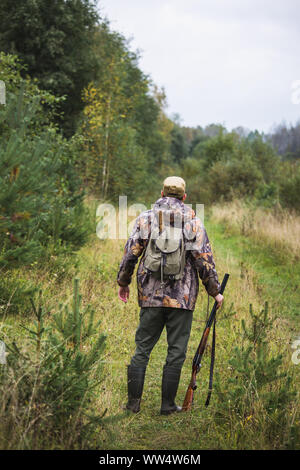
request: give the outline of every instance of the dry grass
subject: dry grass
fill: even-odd
[[[236,200],[227,204],[217,205],[212,208],[212,216],[214,221],[223,223],[231,230],[242,235],[253,237],[256,241],[264,243],[279,251],[288,251],[290,257],[300,260],[300,216],[291,213],[280,208],[275,211],[259,208],[252,208],[248,207],[242,202]]]

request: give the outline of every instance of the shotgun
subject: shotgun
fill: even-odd
[[[193,401],[194,392],[197,388],[196,381],[196,376],[200,369],[202,357],[204,353],[206,346],[211,326],[215,319],[217,308],[217,303],[216,300],[212,309],[204,330],[202,337],[193,360],[191,381],[190,382],[187,390],[182,408],[182,411],[187,411],[191,408]],[[226,273],[221,284],[220,293],[223,294],[229,277],[229,274]],[[210,394],[207,402],[209,403]]]

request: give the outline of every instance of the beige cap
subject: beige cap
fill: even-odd
[[[166,178],[163,183],[163,192],[164,196],[166,196],[177,197],[182,198],[185,193],[185,181],[180,177],[172,176]]]

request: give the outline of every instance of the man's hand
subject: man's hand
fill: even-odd
[[[119,299],[126,303],[129,297],[129,286],[125,286],[127,287],[119,287],[118,295]]]
[[[219,293],[215,298],[215,300],[217,303],[217,309],[218,309],[222,306],[224,299],[223,295]]]

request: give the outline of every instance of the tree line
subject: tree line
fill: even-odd
[[[219,123],[193,128],[181,126],[177,117],[170,118],[167,114],[167,100],[165,90],[158,88],[140,68],[138,53],[132,52],[126,38],[111,29],[108,20],[100,17],[96,2],[92,0],[26,0],[21,3],[15,0],[2,0],[3,20],[0,25],[0,78],[6,83],[7,105],[0,105],[1,154],[0,165],[0,227],[1,247],[0,264],[6,267],[20,262],[27,265],[52,252],[71,251],[85,243],[89,230],[86,220],[83,201],[86,193],[92,193],[103,200],[117,201],[120,194],[124,194],[136,202],[151,202],[159,192],[162,179],[169,174],[178,174],[186,179],[191,202],[208,204],[240,198],[268,207],[279,205],[296,210],[300,209],[299,125],[288,129],[282,125],[269,136],[240,127],[230,132]]]

